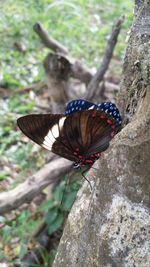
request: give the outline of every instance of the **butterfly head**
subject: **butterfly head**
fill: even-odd
[[[76,169],[80,169],[81,167],[81,166],[80,162],[74,162],[73,164],[73,168]]]
[[[80,160],[73,163],[73,168],[76,169],[80,169],[85,166],[92,166],[95,161],[96,160]]]

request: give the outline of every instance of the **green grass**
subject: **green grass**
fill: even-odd
[[[110,34],[112,26],[119,16],[125,15],[126,17],[123,28],[127,30],[130,26],[132,18],[132,4],[130,0],[124,2],[115,0],[116,1],[100,1],[96,0],[90,1],[40,1],[16,1],[7,0],[0,4],[2,7],[0,11],[0,32],[1,38],[0,45],[2,50],[0,56],[2,75],[1,83],[6,87],[10,86],[14,88],[27,85],[43,78],[42,64],[41,63],[48,50],[41,46],[40,40],[34,32],[32,28],[36,22],[40,22],[49,33],[51,35],[67,47],[72,55],[83,60],[84,63],[90,66],[97,64],[103,54],[107,40]],[[124,54],[124,48],[126,35],[126,31],[122,31],[119,42],[115,51],[115,55],[121,58]],[[21,54],[13,48],[15,42],[21,43],[26,50],[25,54]]]
[[[11,93],[10,97],[4,99],[0,99],[0,161],[2,170],[0,174],[0,182],[7,182],[8,177],[13,180],[10,186],[13,187],[19,182],[23,181],[27,176],[33,173],[44,164],[45,152],[43,149],[38,153],[34,151],[34,145],[30,142],[21,142],[22,138],[22,134],[17,129],[16,120],[18,116],[29,113],[34,109],[35,103],[28,93],[21,95],[15,93],[16,89],[21,88],[33,83],[44,79],[44,71],[42,66],[42,62],[49,50],[42,45],[40,40],[33,30],[33,26],[36,22],[40,22],[50,35],[55,38],[68,48],[70,55],[79,59],[86,65],[90,67],[95,67],[99,66],[103,54],[114,23],[120,16],[125,15],[125,19],[118,43],[113,54],[118,60],[122,60],[124,56],[126,45],[126,36],[132,22],[132,17],[133,3],[129,0],[124,1],[118,0],[110,1],[98,0],[74,0],[70,1],[30,0],[25,1],[13,0],[1,1],[0,16],[0,86]],[[39,222],[40,218],[34,221],[31,213],[27,211],[23,211],[12,221],[4,217],[0,217],[0,223],[4,222],[5,226],[0,231],[1,240],[0,245],[0,261],[6,259],[11,261],[11,257],[7,256],[3,249],[5,245],[9,244],[12,238],[17,237],[21,240],[22,248],[19,254],[23,253],[26,240],[36,226]],[[61,211],[58,206],[53,205],[58,201],[57,197],[64,186],[62,182],[50,202],[43,203],[43,209],[39,212],[49,210],[47,220],[49,223],[49,233],[53,233],[63,223],[63,212],[70,209],[70,203],[74,201],[76,189],[73,187],[71,191],[67,191]],[[17,42],[23,46],[24,52],[17,51],[14,44]],[[119,73],[122,71],[112,67],[112,73]],[[15,179],[11,176],[15,169]],[[0,192],[4,189],[0,187]],[[49,261],[47,257],[45,261]]]

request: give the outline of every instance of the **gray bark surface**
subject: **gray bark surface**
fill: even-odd
[[[53,266],[54,267],[119,267],[123,266],[128,267],[150,267],[150,164],[150,62],[150,2],[142,0],[143,4],[139,7],[131,29],[130,36],[124,63],[122,80],[118,103],[123,114],[125,124],[127,124],[122,130],[114,139],[109,148],[95,165],[98,170],[91,170],[88,174],[88,178],[93,185],[92,194],[86,181],[78,194],[77,199],[68,218]]]

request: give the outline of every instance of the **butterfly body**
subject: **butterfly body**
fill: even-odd
[[[91,166],[100,156],[101,152],[105,151],[108,147],[110,141],[121,128],[121,118],[118,110],[114,104],[109,102],[102,103],[97,105],[84,100],[72,100],[67,106],[64,114],[35,114],[29,115],[19,118],[17,122],[19,127],[23,133],[35,142],[45,148],[61,156],[74,162],[73,165],[74,168],[78,168],[87,165]]]
[[[87,166],[91,165],[91,167],[98,158],[99,160],[99,158],[101,154],[102,153],[98,153],[92,154],[88,156],[81,155],[76,153],[75,151],[74,153],[79,159],[78,161],[74,162],[73,167],[73,168],[77,169],[83,167],[81,166],[89,165]]]

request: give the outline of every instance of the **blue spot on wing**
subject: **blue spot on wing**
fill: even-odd
[[[68,103],[65,110],[65,115],[69,115],[73,113],[78,111],[89,110],[101,110],[105,112],[105,113],[109,115],[114,119],[115,119],[116,123],[116,124],[121,125],[122,121],[119,111],[115,104],[110,102],[104,102],[97,104],[95,104],[86,100],[82,99],[76,99],[78,100],[74,100]]]

